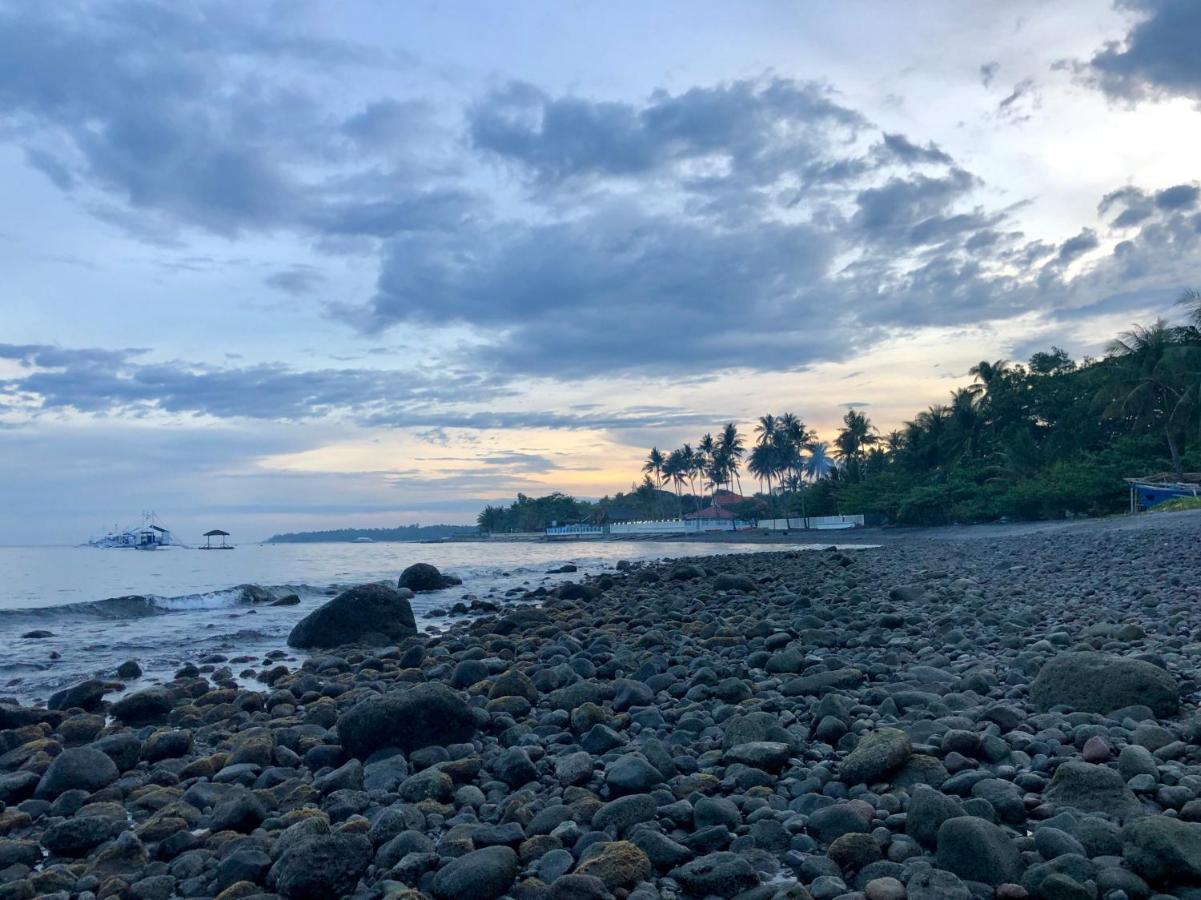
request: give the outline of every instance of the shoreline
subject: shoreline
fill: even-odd
[[[1135,519],[930,530],[865,551],[732,553],[633,565],[565,585],[427,636],[315,653],[293,670],[267,657],[255,664],[262,686],[248,691],[212,665],[111,703],[82,689],[74,712],[1,705],[0,832],[12,858],[8,884],[78,893],[128,892],[130,896],[351,896],[446,900],[453,898],[681,897],[832,898],[850,893],[872,899],[1040,895],[1049,875],[1162,894],[1185,890],[1191,870],[1155,868],[1155,846],[1201,824],[1201,727],[1195,718],[1201,677],[1201,516],[1185,513]]]

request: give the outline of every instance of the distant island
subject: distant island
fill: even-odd
[[[374,542],[415,542],[448,539],[458,536],[478,534],[477,526],[451,525],[419,525],[415,524],[390,528],[348,528],[318,531],[277,534],[268,539],[265,543],[293,543],[348,542],[365,539]]]

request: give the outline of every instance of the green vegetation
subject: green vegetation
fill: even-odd
[[[1201,509],[1201,497],[1187,497],[1166,501],[1153,507],[1149,511],[1156,512],[1177,512]]]
[[[666,452],[652,447],[643,466],[644,480],[628,494],[590,504],[558,494],[536,500],[522,497],[506,510],[490,507],[479,518],[483,529],[495,521],[518,530],[538,530],[550,522],[597,521],[679,515],[708,504],[718,489],[741,491],[741,468],[759,481],[760,492],[733,508],[743,518],[864,514],[897,524],[928,525],[1121,513],[1128,505],[1128,490],[1122,479],[1133,475],[1201,469],[1201,292],[1189,291],[1180,300],[1189,306],[1190,324],[1136,326],[1110,343],[1103,358],[1074,361],[1059,347],[1035,354],[1024,364],[985,360],[971,368],[972,384],[954,390],[947,402],[922,411],[898,430],[881,435],[862,410],[850,409],[831,445],[821,441],[792,413],[760,417],[749,456],[734,423],[726,424],[720,433]]]
[[[287,533],[274,535],[265,543],[346,542],[365,537],[378,542],[405,542],[439,540],[459,535],[477,533],[477,528],[472,526],[446,525],[423,526],[416,524],[391,528],[375,528],[339,529],[309,532]]]

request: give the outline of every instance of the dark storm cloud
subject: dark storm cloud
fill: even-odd
[[[295,370],[278,364],[220,368],[182,362],[144,363],[142,350],[65,349],[50,346],[0,344],[0,359],[16,362],[26,371],[15,377],[0,378],[0,407],[31,417],[68,410],[104,416],[144,416],[158,414],[282,422],[340,418],[362,426],[491,429],[542,428],[560,430],[695,426],[712,417],[652,405],[609,410],[598,407],[585,413],[563,413],[534,409],[510,411],[459,408],[467,400],[477,407],[511,397],[511,392],[496,376],[441,368],[436,374],[358,369]],[[493,463],[517,470],[540,471],[548,462],[540,457],[507,454],[493,458]]]
[[[914,175],[904,178],[895,177],[888,180],[884,185],[863,190],[855,198],[857,209],[851,224],[871,240],[887,240],[920,243],[926,242],[920,230],[915,232],[916,228],[932,220],[944,218],[954,203],[962,198],[977,185],[977,179],[963,169],[953,169],[944,177]]]
[[[1133,14],[1134,21],[1122,41],[1109,43],[1099,50],[1086,65],[1077,69],[1112,98],[1135,101],[1149,97],[1176,95],[1201,100],[1201,55],[1198,51],[1198,38],[1201,33],[1201,4],[1191,0],[1122,0],[1117,5]]]
[[[1062,263],[1067,263],[1092,250],[1099,246],[1099,241],[1094,230],[1085,228],[1075,236],[1064,241],[1060,246],[1057,256],[1057,260]]]
[[[142,354],[130,351],[68,350],[36,345],[0,345],[0,359],[15,360],[32,371],[0,383],[0,391],[36,396],[40,411],[67,409],[83,412],[143,414],[155,412],[234,418],[297,420],[334,414],[365,415],[385,410],[423,410],[433,403],[456,400],[465,395],[486,399],[504,395],[504,388],[484,383],[482,376],[445,369],[436,375],[363,369],[296,370],[279,364],[221,368],[176,362],[148,363],[140,360]]]
[[[328,68],[393,65],[397,60],[363,47],[290,33],[287,23],[244,5],[215,3],[196,6],[154,2],[83,4],[0,3],[0,121],[24,148],[31,164],[64,190],[95,189],[105,200],[87,204],[93,212],[150,241],[164,239],[163,230],[188,225],[231,237],[246,229],[310,228],[357,232],[356,213],[360,207],[389,202],[399,193],[404,201],[370,217],[371,233],[386,227],[423,227],[425,215],[439,211],[421,200],[429,184],[409,184],[400,192],[377,176],[373,195],[348,180],[354,173],[378,175],[378,162],[400,156],[407,136],[424,129],[426,112],[424,103],[382,99],[331,128],[329,110],[302,86],[313,65]],[[292,77],[270,78],[249,62],[278,67]]]
[[[860,114],[834,101],[822,85],[785,79],[738,81],[710,88],[696,88],[674,95],[658,90],[642,106],[574,97],[552,97],[529,83],[513,82],[483,99],[469,113],[471,137],[475,146],[521,166],[545,183],[579,176],[641,176],[675,164],[711,159],[728,162],[731,177],[761,182],[775,180],[784,168],[796,168],[823,154],[832,130],[852,134],[868,124]]]
[[[924,147],[914,143],[902,134],[894,134],[884,133],[883,138],[884,147],[900,161],[910,164],[941,164],[950,165],[954,162],[952,157],[932,142],[928,142]]]

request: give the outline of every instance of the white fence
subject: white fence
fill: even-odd
[[[771,519],[761,519],[757,522],[759,528],[767,530],[797,530],[801,529],[820,530],[837,530],[864,526],[864,515],[851,515],[849,516],[799,517]]]
[[[554,526],[546,528],[545,533],[548,537],[597,536],[610,535],[662,535],[685,534],[737,530],[752,528],[781,531],[790,530],[838,530],[864,526],[864,515],[847,516],[801,517],[770,519],[761,519],[756,522],[739,520],[735,521],[715,519],[676,519],[623,522],[606,525],[576,525]]]
[[[545,529],[546,536],[583,536],[602,535],[607,533],[607,529],[605,526],[593,525],[568,525],[564,526],[552,526]]]

